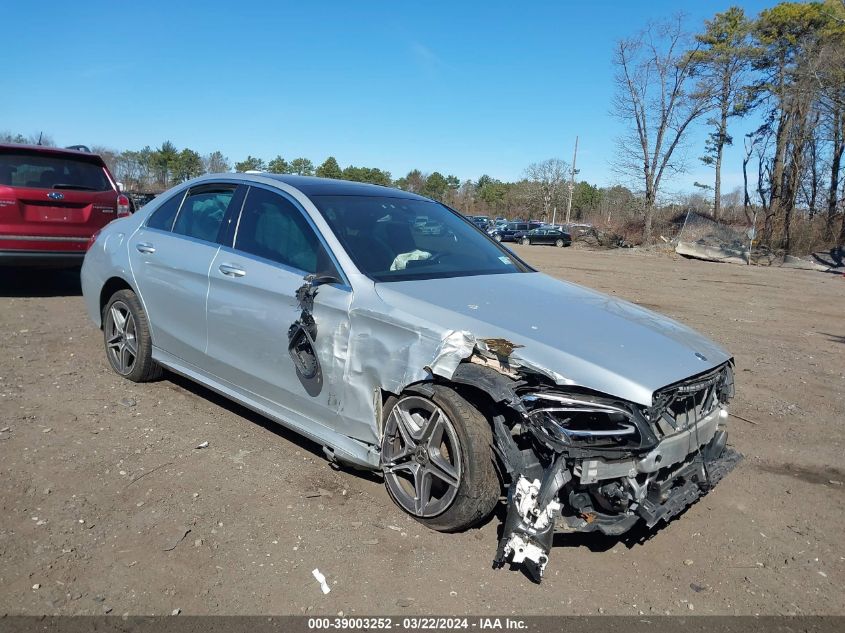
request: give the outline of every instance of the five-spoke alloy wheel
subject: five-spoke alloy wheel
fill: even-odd
[[[414,516],[426,518],[438,515],[450,506],[457,494],[461,476],[461,467],[456,430],[448,417],[433,401],[417,396],[406,396],[397,402],[390,413],[385,431],[395,440],[386,444],[383,458],[386,483],[392,496],[401,507]]]
[[[452,531],[466,528],[487,516],[498,500],[500,488],[493,461],[491,430],[486,418],[472,405],[452,389],[438,386],[431,397],[413,393],[389,399],[385,408],[385,422],[381,458],[386,487],[393,500],[406,512],[429,527],[444,531]]]
[[[137,359],[137,340],[135,320],[127,305],[123,301],[117,300],[110,305],[104,327],[106,349],[110,363],[116,372],[124,376],[131,373]]]
[[[103,308],[102,324],[106,354],[109,363],[116,373],[135,382],[144,382],[157,379],[162,375],[162,369],[152,358],[152,346],[148,320],[139,299],[132,290],[124,289],[114,293]]]

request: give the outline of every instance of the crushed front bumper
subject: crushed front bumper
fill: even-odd
[[[709,413],[683,430],[666,437],[647,453],[623,459],[610,459],[594,456],[573,459],[563,452],[544,470],[541,479],[519,474],[509,488],[508,511],[493,567],[500,567],[509,561],[514,564],[523,563],[537,582],[542,578],[555,532],[599,532],[613,536],[622,535],[642,520],[649,529],[662,521],[668,522],[705,494],[742,460],[741,454],[727,447],[727,432],[721,422],[728,416],[725,408],[717,407]],[[497,438],[503,437],[501,430],[497,430]]]
[[[628,512],[617,514],[604,513],[591,508],[577,515],[558,516],[554,527],[556,532],[589,532],[596,531],[613,536],[625,533],[641,520],[650,528],[663,521],[668,522],[705,494],[731,471],[742,460],[742,455],[733,449],[723,446],[727,435],[721,430],[701,452],[690,456],[688,460],[664,473],[660,473],[642,486],[641,496]],[[718,447],[720,443],[722,451],[718,453],[706,449]]]

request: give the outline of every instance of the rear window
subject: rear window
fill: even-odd
[[[0,157],[0,185],[19,187],[49,189],[63,189],[95,191],[99,192],[113,190],[112,185],[106,175],[102,166],[84,160],[66,156],[53,156],[45,154],[11,153],[2,153]]]

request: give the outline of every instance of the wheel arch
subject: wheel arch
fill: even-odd
[[[100,328],[103,329],[103,322],[102,315],[108,301],[115,293],[121,290],[130,290],[138,294],[133,287],[123,278],[118,276],[114,276],[106,280],[101,289],[99,299],[99,314],[101,315],[100,324]]]

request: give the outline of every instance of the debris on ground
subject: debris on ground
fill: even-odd
[[[332,590],[327,583],[326,578],[319,570],[320,569],[315,568],[311,573],[320,585],[323,594],[327,594]]]
[[[209,446],[209,442],[207,441],[203,441],[194,448],[197,449],[203,449],[208,447]]]

